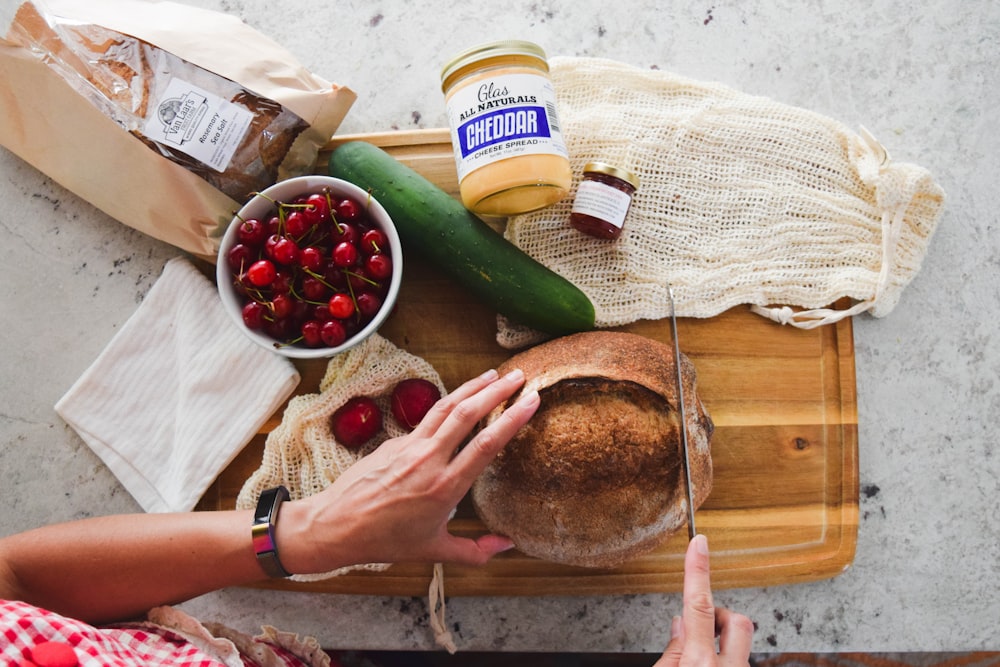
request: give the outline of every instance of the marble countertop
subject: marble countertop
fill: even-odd
[[[855,563],[839,577],[814,583],[716,592],[718,602],[749,614],[757,624],[754,651],[878,651],[999,649],[995,623],[1000,615],[1000,464],[991,423],[1000,413],[998,338],[1000,253],[998,177],[1000,142],[993,115],[1000,106],[1000,4],[987,0],[960,3],[890,0],[827,2],[608,2],[516,0],[507,4],[442,2],[321,2],[317,0],[202,0],[195,4],[235,14],[291,50],[311,71],[355,89],[359,98],[339,131],[349,133],[443,127],[446,123],[438,76],[443,61],[462,48],[482,41],[513,37],[536,41],[551,55],[601,56],[721,83],[830,116],[853,128],[867,127],[898,160],[927,166],[948,194],[946,209],[921,271],[888,317],[854,319],[860,447],[860,522]],[[136,309],[168,260],[180,253],[107,217],[7,151],[0,149],[0,223],[6,248],[0,270],[3,406],[0,410],[1,534],[55,521],[139,509],[114,477],[52,408]],[[679,595],[646,594],[602,597],[451,598],[447,614],[461,650],[540,651],[660,651],[668,638],[670,617],[681,609]],[[197,615],[253,632],[262,622],[316,636],[329,648],[434,649],[424,599],[330,595],[236,589],[205,595],[184,606]]]

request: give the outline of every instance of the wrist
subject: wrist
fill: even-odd
[[[340,537],[337,527],[337,522],[324,521],[322,517],[326,508],[308,498],[284,502],[281,511],[281,518],[275,526],[275,538],[279,551],[281,563],[288,572],[295,574],[313,574],[327,572],[352,563],[345,553],[346,540]]]

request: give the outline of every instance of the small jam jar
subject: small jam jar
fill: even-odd
[[[626,216],[631,205],[633,195],[639,184],[639,178],[629,171],[601,162],[590,162],[585,165],[583,179],[578,187],[571,211],[570,223],[575,229],[602,239],[615,239],[620,236]]]
[[[558,122],[554,89],[548,75],[549,70],[544,50],[531,42],[507,40],[484,44],[460,53],[445,65],[441,73],[462,202],[472,212],[488,215],[507,216],[539,209],[563,199],[569,192],[572,176],[567,150]]]

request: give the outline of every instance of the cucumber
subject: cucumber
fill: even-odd
[[[468,210],[453,197],[378,147],[363,141],[351,141],[340,145],[331,154],[328,165],[329,175],[348,181],[369,192],[386,210],[393,219],[404,248],[415,251],[432,264],[439,267],[482,302],[515,322],[549,334],[562,335],[593,329],[595,316],[592,302],[579,288],[525,253]]]

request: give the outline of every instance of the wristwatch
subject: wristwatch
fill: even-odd
[[[274,578],[284,578],[292,576],[282,565],[279,559],[278,550],[275,538],[275,526],[281,504],[290,499],[289,491],[283,486],[278,486],[262,492],[255,511],[252,529],[252,540],[255,553],[259,563],[267,575]]]

